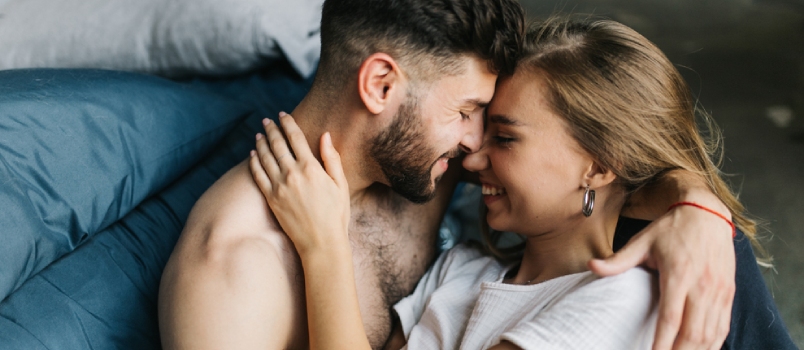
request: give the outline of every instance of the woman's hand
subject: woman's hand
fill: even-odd
[[[283,136],[276,124],[269,119],[263,119],[266,135],[256,135],[256,151],[252,151],[249,164],[253,177],[282,228],[294,243],[302,259],[310,252],[334,248],[349,248],[348,225],[350,217],[350,206],[348,186],[343,170],[339,153],[334,149],[329,133],[322,134],[320,151],[324,167],[320,164],[311,151],[303,133],[290,115],[281,112],[279,119],[287,137]]]
[[[329,132],[321,136],[320,151],[324,169],[311,152],[304,135],[290,115],[280,113],[280,122],[286,133],[290,146],[276,125],[268,119],[263,120],[267,136],[257,135],[257,150],[252,152],[249,164],[253,177],[278,221],[295,245],[301,259],[304,272],[307,316],[310,349],[370,349],[358,303],[350,244],[348,238],[348,225],[350,218],[350,203],[348,185],[342,168],[339,153],[334,149]]]

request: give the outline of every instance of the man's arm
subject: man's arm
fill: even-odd
[[[720,348],[729,331],[732,304],[735,290],[735,257],[732,239],[732,229],[723,219],[706,211],[691,206],[680,206],[668,211],[668,207],[675,202],[686,201],[694,202],[715,210],[730,219],[731,214],[723,203],[707,187],[703,178],[686,171],[674,170],[664,175],[654,184],[633,195],[622,215],[654,221],[634,238],[621,250],[606,260],[595,260],[590,262],[591,270],[602,277],[620,273],[632,267],[642,264],[659,271],[660,279],[659,314],[654,349],[687,348],[703,349]]]
[[[292,244],[267,214],[267,207],[261,194],[252,181],[246,164],[242,163],[228,172],[206,192],[194,207],[186,226],[163,274],[159,296],[159,322],[163,348],[169,349],[216,349],[225,348],[252,349],[305,347],[307,344],[292,344],[306,335],[303,299],[304,294],[298,260]]]

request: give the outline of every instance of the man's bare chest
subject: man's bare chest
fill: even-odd
[[[410,293],[435,257],[435,240],[437,231],[418,223],[406,213],[394,213],[373,211],[371,218],[361,217],[361,213],[354,214],[350,232],[356,269],[365,270],[364,278],[371,279],[373,283],[384,295],[385,306],[389,306]]]

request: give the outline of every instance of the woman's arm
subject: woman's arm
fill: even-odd
[[[301,259],[304,272],[310,349],[371,349],[363,326],[357,297],[351,248],[348,237],[349,209],[349,192],[339,155],[332,145],[329,134],[325,133],[321,140],[321,155],[326,171],[313,155],[303,134],[291,116],[281,113],[280,121],[287,137],[287,141],[275,124],[268,119],[264,120],[266,136],[257,135],[257,150],[252,152],[249,164],[255,181],[260,188],[277,220],[294,243]]]

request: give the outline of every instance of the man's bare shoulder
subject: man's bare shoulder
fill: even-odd
[[[271,213],[262,195],[252,179],[245,162],[236,166],[225,174],[200,198],[191,211],[184,229],[172,255],[182,260],[191,260],[195,264],[201,263],[211,268],[222,268],[241,260],[262,259],[271,258],[288,264],[280,264],[292,266],[298,259],[292,243],[282,230]]]
[[[241,164],[229,171],[204,194],[194,208],[162,276],[159,298],[160,329],[164,348],[214,348],[229,347],[240,348],[263,347],[275,348],[286,347],[305,328],[303,279],[298,258],[292,244],[269,213],[263,197],[253,182],[247,168]]]

